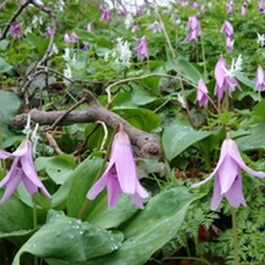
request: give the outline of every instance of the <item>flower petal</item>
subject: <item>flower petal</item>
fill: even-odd
[[[221,195],[221,191],[219,183],[219,176],[218,173],[215,179],[214,185],[214,189],[212,198],[211,205],[210,207],[212,211],[215,211],[218,207],[223,197],[223,195]]]
[[[13,154],[5,151],[4,150],[0,150],[0,157],[1,159],[5,159],[11,156],[13,156]]]
[[[130,196],[134,202],[137,206],[138,208],[143,209],[144,207],[140,196],[138,196],[140,195],[136,193],[134,194],[130,194]]]
[[[122,192],[122,191],[119,184],[118,179],[116,177],[112,177],[108,179],[107,187],[108,193],[108,209],[110,210],[114,208],[115,207]]]
[[[38,190],[37,186],[35,186],[29,178],[27,178],[23,173],[22,180],[27,190],[31,195],[37,192],[38,192]]]
[[[14,175],[15,177],[17,173],[18,174],[17,166],[19,162],[20,158],[15,158],[9,171],[2,181],[0,183],[0,188],[1,188],[7,184],[10,180],[11,179],[12,179]]]
[[[242,190],[242,176],[240,175],[239,174],[228,192],[225,194],[224,195],[227,199],[229,203],[232,207],[236,208],[240,206],[240,204],[244,205],[245,207],[247,206],[244,197]]]
[[[22,142],[16,150],[16,151],[12,153],[13,156],[20,157],[25,155],[31,147],[31,142],[29,140],[26,140],[22,141]]]

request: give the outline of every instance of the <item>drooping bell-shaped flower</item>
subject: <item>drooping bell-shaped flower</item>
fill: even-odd
[[[110,22],[109,21],[112,17],[112,15],[110,9],[106,8],[103,4],[101,4],[99,9],[102,13],[100,20],[101,21],[105,20],[106,22]]]
[[[231,37],[226,37],[226,48],[228,52],[229,50],[229,52],[233,50],[234,46],[234,40],[231,39]]]
[[[64,40],[66,43],[70,43],[71,39],[68,33],[65,33],[64,36]]]
[[[222,28],[221,27],[221,32],[224,33],[226,37],[232,37],[233,33],[234,35],[234,31],[233,27],[230,22],[226,21],[225,22]]]
[[[141,60],[145,58],[148,58],[149,57],[148,52],[146,39],[145,37],[141,37],[143,38],[138,39],[138,43],[136,47],[135,48],[136,52],[137,50],[138,59]]]
[[[198,36],[201,32],[200,24],[196,16],[191,16],[188,21],[187,26],[190,31],[189,33],[184,40],[184,42],[191,41],[193,41],[195,44],[198,40]]]
[[[44,195],[50,198],[51,196],[42,183],[39,178],[36,172],[33,161],[33,151],[35,147],[38,137],[36,135],[37,126],[32,135],[34,143],[33,147],[28,135],[31,133],[30,126],[30,117],[28,119],[27,125],[24,131],[27,135],[26,139],[19,145],[15,152],[11,153],[1,150],[0,151],[0,158],[5,159],[10,157],[14,157],[14,160],[9,171],[5,177],[4,177],[0,183],[0,188],[5,187],[5,191],[3,196],[1,200],[1,204],[7,201],[17,188],[22,181],[27,190],[31,195],[35,193],[40,189]]]
[[[216,82],[214,93],[214,94],[218,96],[219,99],[222,99],[223,95],[226,90],[231,98],[231,94],[235,89],[236,86],[239,90],[242,90],[239,84],[235,78],[232,72],[228,67],[225,59],[221,56],[218,61],[215,67],[214,71]]]
[[[192,185],[193,188],[196,188],[208,182],[211,178],[215,176],[214,184],[214,188],[213,195],[211,203],[211,210],[215,211],[218,207],[224,196],[227,200],[232,207],[236,208],[240,206],[240,204],[246,206],[246,201],[245,201],[242,189],[242,179],[241,170],[245,171],[249,174],[261,178],[265,178],[265,173],[263,172],[253,170],[246,165],[241,156],[238,148],[236,142],[231,139],[228,135],[226,140],[222,144],[220,157],[216,167],[212,173],[204,180],[198,183]]]
[[[76,33],[74,32],[73,31],[70,37],[72,43],[76,43],[78,41],[78,37]]]
[[[265,85],[265,75],[262,67],[259,65],[257,69],[256,82],[256,88],[260,91],[262,91],[264,89]]]
[[[20,24],[13,24],[15,25],[11,25],[10,28],[11,36],[14,38],[21,38],[23,37],[22,32],[22,28]]]
[[[246,12],[248,5],[246,2],[243,2],[241,9],[241,16],[245,17],[246,16]]]
[[[51,36],[51,35],[53,32],[53,28],[50,26],[48,26],[45,30],[44,36],[47,38],[50,36]]]
[[[201,107],[208,104],[209,99],[208,96],[208,90],[203,80],[201,78],[198,82],[198,86],[196,100],[198,103],[200,107]]]
[[[227,11],[229,15],[232,15],[233,12],[234,2],[232,1],[228,2],[226,2]]]
[[[157,21],[154,22],[147,27],[153,31],[153,33],[161,32],[162,28],[162,25]]]
[[[137,169],[129,137],[123,130],[122,125],[120,125],[120,130],[115,136],[112,145],[110,160],[108,166],[106,170],[102,176],[92,187],[87,194],[87,198],[92,201],[106,186],[108,194],[108,208],[112,209],[115,207],[122,192],[129,194],[132,199],[137,206],[142,209],[143,207],[142,198],[147,198],[148,194],[146,190],[142,187],[139,181],[138,176]]]
[[[264,11],[264,4],[263,0],[262,0],[258,2],[258,11],[261,13],[265,12]]]

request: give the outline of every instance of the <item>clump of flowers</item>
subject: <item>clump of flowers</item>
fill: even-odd
[[[221,30],[221,32],[223,32],[226,38],[226,47],[228,51],[229,51],[233,50],[233,46],[234,42],[232,39],[232,34],[233,36],[234,31],[233,27],[230,22],[226,21],[225,22]]]
[[[11,25],[10,28],[11,36],[14,38],[21,38],[23,37],[22,32],[22,28],[20,24],[13,24],[15,25]]]
[[[107,22],[109,22],[111,20],[112,16],[110,9],[106,8],[102,3],[99,8],[99,9],[102,13],[100,20],[100,21],[104,21],[103,20]]]

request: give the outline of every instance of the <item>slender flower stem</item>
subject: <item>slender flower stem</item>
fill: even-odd
[[[3,146],[3,138],[2,127],[0,123],[0,149],[4,150],[2,149],[4,149]],[[0,167],[4,169],[5,171],[6,167],[5,160],[3,159],[2,161],[0,158]]]
[[[110,156],[112,145],[113,140],[115,135],[118,131],[119,130],[119,126],[117,126],[115,130],[114,130],[110,140],[110,144],[109,145],[105,156],[103,161],[95,178],[94,183],[101,177],[104,171],[105,167],[106,164]],[[82,219],[82,218],[84,214],[86,209],[89,202],[89,199],[86,197],[84,202],[78,215],[78,219]]]
[[[238,247],[237,233],[236,216],[236,209],[232,207],[231,209],[232,217],[232,223],[233,235],[234,251],[234,263],[235,265],[239,265]]]
[[[38,220],[37,215],[37,205],[34,199],[32,197],[33,207],[33,228],[34,230],[37,229],[37,222],[38,224],[37,218]],[[34,260],[34,265],[38,265],[38,259],[35,255]]]
[[[204,76],[204,80],[206,83],[207,79],[207,69],[206,67],[207,63],[205,54],[204,39],[202,33],[200,37],[201,42],[201,46],[202,54],[203,62]]]

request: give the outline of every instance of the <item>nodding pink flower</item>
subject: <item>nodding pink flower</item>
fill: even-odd
[[[197,2],[193,2],[190,7],[192,9],[194,9],[198,7],[198,6]]]
[[[256,88],[260,91],[262,91],[264,89],[265,85],[265,77],[264,73],[263,68],[259,65],[257,69],[256,82]]]
[[[70,37],[68,33],[65,33],[64,37],[64,41],[67,43],[70,43],[71,41]]]
[[[246,16],[246,10],[248,6],[249,5],[245,2],[243,2],[241,9],[241,16]]]
[[[198,86],[196,100],[198,103],[200,107],[201,107],[208,104],[209,99],[208,96],[208,90],[203,80],[201,78],[198,82]]]
[[[141,60],[145,58],[149,59],[147,58],[149,57],[148,52],[146,39],[147,38],[143,37],[139,39],[138,38],[138,43],[136,47],[135,48],[136,52],[137,50],[138,59]]]
[[[22,32],[22,28],[20,24],[13,24],[15,25],[11,25],[10,28],[11,36],[14,38],[21,38],[23,37]]]
[[[240,206],[240,204],[246,206],[246,202],[242,190],[242,179],[241,170],[245,171],[249,174],[261,178],[265,178],[265,173],[259,171],[255,171],[248,167],[243,160],[238,149],[236,142],[232,140],[228,134],[226,139],[222,144],[220,157],[216,167],[212,173],[204,180],[198,183],[192,185],[193,188],[197,188],[210,180],[211,178],[215,176],[214,184],[214,188],[213,195],[211,203],[211,210],[215,211],[218,207],[224,196],[227,200],[232,207],[236,208]]]
[[[258,4],[258,11],[261,13],[265,12],[264,11],[264,2],[263,1],[259,1]]]
[[[232,15],[233,11],[233,7],[234,5],[233,1],[228,2],[230,3],[226,2],[227,11],[229,15]]]
[[[8,173],[0,183],[0,188],[6,185],[6,188],[3,196],[1,202],[2,203],[6,202],[17,188],[20,183],[23,182],[27,190],[31,195],[35,193],[40,189],[44,195],[50,198],[51,196],[42,183],[37,175],[33,162],[33,151],[31,142],[26,138],[20,145],[15,152],[11,153],[4,151],[0,150],[0,158],[5,159],[11,157],[15,157],[11,167]]]
[[[226,47],[227,51],[232,51],[234,47],[234,39],[233,41],[230,37],[226,37]]]
[[[77,43],[78,39],[78,37],[76,33],[74,32],[73,31],[70,37],[72,43]]]
[[[200,8],[201,13],[204,13],[205,11],[205,5],[203,3]]]
[[[86,28],[88,32],[92,32],[92,22],[90,22],[88,23]]]
[[[181,6],[182,8],[186,8],[188,5],[188,1],[182,1]]]
[[[162,28],[162,26],[159,22],[155,21],[155,22],[149,25],[148,28],[154,31],[152,32],[154,33],[161,32]]]
[[[84,42],[84,46],[83,49],[85,50],[89,50],[90,48],[90,43],[88,42]]]
[[[226,21],[225,22],[223,26],[220,31],[221,32],[223,32],[224,33],[226,37],[232,37],[233,33],[234,35],[234,31],[233,27],[230,22]]]
[[[45,30],[44,36],[47,38],[50,36],[51,36],[51,35],[53,32],[53,30],[51,26],[48,26]]]
[[[146,10],[147,9],[143,6],[138,6],[136,11],[137,15],[141,15],[140,16],[145,14]]]
[[[109,21],[112,17],[111,11],[107,8],[105,8],[103,4],[101,4],[99,10],[100,8],[100,10],[102,13],[100,20],[101,21],[105,20],[106,22],[110,22]]]
[[[215,67],[214,71],[216,82],[214,93],[215,96],[216,94],[220,100],[223,96],[225,91],[227,91],[230,97],[232,96],[231,94],[235,89],[236,86],[240,91],[242,90],[239,84],[229,69],[226,63],[226,60],[221,56],[218,61]]]
[[[190,31],[189,33],[184,40],[184,42],[191,41],[193,41],[195,44],[198,40],[198,35],[199,35],[201,31],[200,24],[196,16],[191,16],[188,21],[187,26]]]
[[[133,201],[139,208],[143,209],[143,204],[141,198],[147,198],[148,194],[146,190],[142,187],[139,181],[136,165],[129,137],[124,131],[121,124],[120,126],[120,130],[115,136],[112,145],[110,160],[108,166],[106,170],[102,176],[92,187],[87,194],[87,199],[92,200],[107,186],[108,196],[108,208],[112,209],[115,207],[122,192],[129,194]]]

